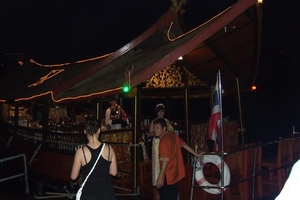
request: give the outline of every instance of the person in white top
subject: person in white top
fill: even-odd
[[[300,179],[300,160],[299,160],[294,164],[288,179],[287,180],[283,188],[280,193],[275,199],[276,200],[296,200],[300,199],[300,191],[299,187]]]
[[[105,124],[108,128],[109,129],[113,130],[116,129],[120,129],[122,128],[121,121],[121,116],[122,110],[121,106],[117,104],[117,100],[116,99],[112,99],[109,103],[110,107],[106,110],[105,115]]]
[[[159,150],[158,150],[160,139],[154,135],[154,126],[153,122],[155,121],[155,119],[151,121],[149,127],[149,135],[150,137],[153,136],[152,143],[152,183],[154,187],[153,188],[153,200],[158,200],[160,199],[158,190],[157,189],[155,186],[156,186],[156,181],[160,172],[159,154]],[[164,117],[165,113],[165,107],[161,102],[159,105],[158,103],[155,109],[157,114],[157,118],[164,118],[166,122],[167,124],[167,131],[174,131],[174,129],[170,121]]]

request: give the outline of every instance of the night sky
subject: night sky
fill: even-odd
[[[111,0],[107,1],[43,0],[0,0],[0,56],[9,53],[24,53],[40,63],[51,64],[76,61],[97,56],[115,51],[142,33],[160,17],[171,5],[170,0]],[[300,3],[296,0],[263,0],[262,49],[260,66],[257,78],[257,91],[251,93],[243,94],[244,100],[245,123],[247,128],[247,132],[252,133],[258,137],[276,137],[280,135],[291,133],[292,125],[296,125],[296,130],[300,132],[300,108],[299,104],[300,96],[299,90],[300,60]],[[184,16],[188,29],[195,27],[236,2],[236,0],[187,0],[187,4],[182,7],[186,10]],[[1,70],[6,70],[4,65]]]
[[[292,133],[292,126],[295,125],[296,131],[300,131],[300,95],[299,91],[300,87],[300,34],[300,16],[299,12],[300,6],[300,2],[289,0],[285,1],[273,0],[265,0],[263,5],[262,44],[262,49],[260,65],[257,80],[258,90],[252,94],[244,94],[244,104],[248,131],[259,136],[263,140],[267,140],[270,138],[274,138]]]
[[[94,57],[115,51],[132,40],[150,27],[171,5],[171,0],[121,0],[99,1],[82,1],[66,0],[62,1],[54,0],[33,0],[29,1],[21,0],[0,0],[1,22],[1,53],[24,53],[28,54],[37,61],[43,63],[56,63],[69,62]],[[183,7],[186,11],[185,16],[188,28],[192,28],[200,24],[234,3],[237,0],[212,0],[208,1],[191,0]]]

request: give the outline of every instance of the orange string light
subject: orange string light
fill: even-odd
[[[31,87],[36,86],[41,84],[45,81],[51,78],[64,71],[64,69],[60,70],[53,70],[49,73],[46,75],[42,77],[41,77],[39,81],[28,86],[29,87]]]

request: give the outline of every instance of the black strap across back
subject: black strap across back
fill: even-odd
[[[86,164],[87,164],[86,156],[84,151],[84,147],[82,147],[82,149],[84,157]],[[110,145],[108,145],[109,150],[108,157],[108,161],[110,161]]]

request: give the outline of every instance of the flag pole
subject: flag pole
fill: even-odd
[[[222,99],[222,91],[221,76],[220,69],[219,69],[216,75],[216,82],[214,91],[213,102],[213,106],[211,116],[209,121],[208,134],[208,138],[214,141],[216,146],[216,150],[219,154],[221,158],[221,173],[220,171],[221,178],[220,176],[221,182],[221,199],[223,200],[224,196],[224,189],[225,191],[224,184],[224,141],[223,126]],[[221,149],[220,150],[219,145],[221,145]]]
[[[223,119],[222,115],[223,117],[222,108],[222,91],[221,76],[220,69],[218,72],[218,87],[219,87],[218,89],[219,93],[218,95],[220,107],[220,127],[221,143],[221,150],[223,154],[224,152],[224,146],[223,131]]]
[[[218,94],[220,110],[220,131],[221,149],[221,188],[221,199],[223,200],[224,196],[224,139],[223,128],[223,124],[222,101],[222,92],[221,75],[220,70],[218,70],[218,76],[217,74],[218,84]]]

